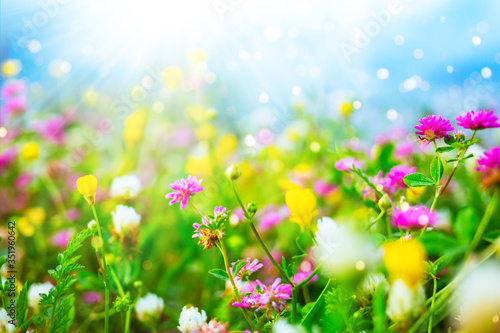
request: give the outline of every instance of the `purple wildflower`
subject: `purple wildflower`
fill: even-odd
[[[82,295],[82,301],[88,304],[96,304],[101,302],[102,301],[102,297],[100,293],[96,292],[84,292]]]
[[[16,116],[21,115],[28,109],[28,104],[26,100],[23,98],[17,97],[8,100],[4,103],[1,110],[7,114]]]
[[[362,163],[359,161],[351,157],[346,157],[346,158],[338,160],[334,165],[335,168],[340,171],[351,172],[353,168],[357,169],[362,168]]]
[[[50,141],[61,146],[64,142],[65,136],[66,122],[64,118],[60,117],[52,117],[48,119],[37,124],[35,129],[42,135],[45,140]]]
[[[220,206],[216,206],[214,209],[214,218],[217,219],[225,217],[227,217],[227,216],[226,212],[227,208]]]
[[[428,116],[419,119],[420,125],[414,126],[418,131],[414,133],[417,134],[421,142],[431,142],[437,139],[444,138],[442,137],[448,138],[449,136],[447,132],[454,130],[454,127],[450,125],[450,121],[446,120],[440,116],[431,115],[433,116],[428,115]]]
[[[172,199],[169,203],[169,205],[173,205],[175,203],[180,202],[180,208],[185,210],[190,195],[201,192],[204,189],[200,185],[202,181],[197,179],[197,177],[189,175],[186,179],[176,180],[174,184],[170,184],[171,189],[175,191],[165,195],[165,199]]]
[[[498,117],[493,114],[493,110],[488,112],[483,109],[479,111],[470,111],[464,115],[460,115],[456,117],[457,125],[462,127],[466,129],[476,130],[480,130],[488,128],[496,128],[500,127],[500,125],[498,122]]]
[[[399,209],[394,209],[394,213],[392,217],[392,224],[397,228],[407,229],[418,228],[429,226],[433,225],[437,220],[437,217],[434,212],[432,212],[424,206],[418,205],[401,210]]]
[[[314,192],[319,196],[323,198],[327,197],[333,192],[337,189],[337,185],[335,184],[328,183],[322,180],[318,180],[314,183],[313,188]]]
[[[362,193],[364,200],[368,199],[369,198],[375,201],[377,201],[377,195],[374,189],[367,185],[363,190]],[[369,177],[370,182],[375,185],[375,187],[379,188],[379,185],[382,185],[382,188],[385,183],[384,177],[383,179],[382,176],[382,171],[378,171],[380,172],[374,177]]]
[[[260,264],[258,259],[254,259],[252,262],[250,257],[249,257],[244,261],[248,262],[248,263],[244,265],[235,277],[235,280],[244,280],[252,274],[259,270],[263,265],[261,262]],[[233,268],[236,263],[237,262],[232,262],[232,266]]]
[[[279,313],[284,309],[288,309],[285,301],[290,299],[292,291],[290,285],[286,284],[280,284],[281,279],[277,278],[271,286],[267,286],[258,280],[255,281],[259,288],[255,289],[253,294],[242,297],[241,302],[237,302],[233,303],[233,306],[256,309],[256,311],[265,310],[269,316],[271,309]]]
[[[401,166],[394,166],[387,174],[385,178],[385,185],[384,185],[389,192],[394,192],[405,187],[403,179],[406,175],[413,173],[417,170],[415,167],[408,168],[405,164]]]
[[[4,84],[2,88],[1,95],[2,99],[9,99],[25,95],[26,91],[26,86],[23,81],[19,80],[13,80],[15,81],[10,81]]]
[[[477,162],[478,165],[475,170],[481,172],[482,175],[481,180],[483,184],[486,188],[493,186],[500,186],[500,145],[499,147],[495,147],[484,153],[484,155],[479,158]]]

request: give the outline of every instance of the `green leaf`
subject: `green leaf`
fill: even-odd
[[[445,143],[449,145],[451,145],[457,141],[455,140],[454,136],[448,136],[450,137],[445,137],[444,140]]]
[[[236,276],[245,265],[249,263],[246,261],[238,260],[232,268],[232,275],[235,276]]]
[[[229,278],[228,274],[223,270],[221,269],[213,269],[209,271],[209,275],[210,274],[222,280],[228,280]]]
[[[457,161],[457,158],[452,159],[446,160],[446,163],[455,162]]]
[[[462,163],[466,160],[473,157],[474,156],[472,153],[464,157],[460,160],[460,163]]]
[[[476,213],[472,207],[466,207],[458,212],[452,227],[455,234],[456,234],[457,238],[462,245],[468,246],[471,242],[479,225],[479,217]]]
[[[377,288],[374,294],[373,299],[372,305],[373,317],[373,322],[374,328],[373,332],[386,332],[386,328],[387,318],[385,312],[385,306],[386,292],[384,284],[380,283]]]
[[[459,242],[453,237],[443,232],[439,231],[435,231],[431,232],[427,232],[419,239],[424,245],[429,256],[441,256],[447,253],[454,252],[459,250],[461,246]]]
[[[410,187],[417,187],[432,186],[436,185],[434,181],[423,174],[421,173],[413,173],[405,176],[403,180],[406,185]]]
[[[493,230],[484,234],[483,239],[489,242],[493,243],[499,236],[500,238],[500,230]]]
[[[432,161],[431,164],[430,168],[431,176],[434,180],[436,185],[438,185],[440,181],[444,171],[443,163],[442,162],[438,155],[436,155]]]
[[[439,147],[434,151],[437,153],[442,153],[451,151],[455,149],[454,147],[450,146],[442,146],[444,147]]]

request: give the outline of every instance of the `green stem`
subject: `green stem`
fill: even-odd
[[[125,297],[126,296],[119,280],[112,266],[109,266],[109,269],[112,277],[118,289],[119,293],[121,297]]]
[[[241,298],[240,296],[230,269],[229,264],[227,252],[225,246],[222,235],[219,232],[219,235],[220,245],[218,245],[219,249],[220,250],[223,257],[226,270],[228,276],[231,284],[232,285],[235,296],[238,302],[241,302]],[[255,331],[255,326],[254,326],[245,309],[241,308],[241,310],[252,330],[253,331]]]
[[[381,210],[381,211],[377,217],[373,220],[369,222],[368,226],[366,228],[367,232],[377,221],[379,221],[385,213],[386,212],[385,210]]]
[[[437,286],[437,281],[435,276],[433,275],[432,274],[433,284],[433,289],[432,300],[430,310],[431,314],[430,315],[428,327],[428,333],[431,333],[432,331],[432,314],[434,310],[435,299]]]
[[[107,277],[106,273],[107,267],[104,246],[104,241],[102,235],[101,228],[95,207],[95,205],[91,205],[93,213],[96,223],[98,230],[98,234],[100,242],[99,250],[100,250],[103,269],[103,278],[105,289],[105,328],[104,332],[107,333],[109,332],[109,286]]]
[[[311,272],[309,276],[301,282],[294,286],[293,288],[297,290],[299,289],[312,279],[317,273],[321,268],[322,266],[322,264],[319,264],[319,265],[315,267],[315,269]]]
[[[484,232],[494,211],[497,205],[499,196],[499,191],[497,187],[494,191],[492,196],[481,221],[477,229],[474,237],[471,244],[470,252],[473,252],[478,246]]]
[[[296,323],[297,319],[297,292],[295,288],[293,289],[292,290],[292,323]]]
[[[45,186],[57,209],[63,218],[66,216],[66,210],[61,194],[52,179],[49,175],[45,175],[40,178]]]
[[[293,287],[294,285],[292,281],[290,279],[282,269],[276,262],[260,236],[253,222],[253,219],[249,217],[248,213],[241,200],[238,195],[233,182],[231,180],[231,185],[238,202],[251,226],[251,228],[255,236],[259,242],[259,243],[268,257],[272,263],[279,271],[284,280]]]

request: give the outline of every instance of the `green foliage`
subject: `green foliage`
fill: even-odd
[[[434,181],[423,174],[421,173],[413,173],[405,176],[403,180],[406,185],[410,187],[417,187],[432,186],[436,185]]]
[[[469,246],[479,225],[479,217],[473,208],[467,207],[458,212],[457,216],[453,224],[453,230],[458,240],[462,245]]]
[[[440,155],[436,155],[432,161],[431,163],[430,170],[431,176],[433,180],[434,180],[436,185],[438,185],[442,177],[444,170],[443,164],[439,156]]]
[[[210,274],[222,280],[228,280],[229,278],[228,274],[224,270],[216,268],[209,271],[209,275]]]
[[[238,260],[232,268],[231,272],[233,276],[236,276],[247,263],[248,265],[248,262],[243,260]]]
[[[21,331],[21,333],[25,333],[28,329],[34,319],[33,317],[28,319],[27,296],[28,287],[28,282],[26,282],[23,287],[17,299],[16,305],[17,309],[16,316],[17,326]]]
[[[67,248],[64,252],[59,254],[57,258],[59,263],[55,270],[49,270],[49,274],[57,281],[56,285],[50,290],[48,294],[40,294],[41,298],[39,305],[43,311],[42,316],[38,318],[35,322],[38,326],[45,326],[49,332],[68,332],[70,326],[74,317],[74,298],[70,291],[70,287],[77,281],[72,273],[85,267],[76,262],[81,256],[72,256],[82,245],[83,241],[95,234],[96,228],[91,229],[86,229],[82,231],[68,243]]]

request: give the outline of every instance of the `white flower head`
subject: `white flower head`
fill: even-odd
[[[134,175],[126,175],[121,177],[115,178],[112,182],[110,191],[111,197],[122,197],[126,199],[136,198],[141,189],[141,183],[138,177]]]
[[[386,313],[391,320],[396,323],[400,323],[406,320],[418,317],[425,309],[426,296],[423,286],[419,285],[411,288],[407,286],[403,280],[399,279],[394,281],[390,288],[387,304]]]
[[[92,228],[96,227],[96,222],[93,218],[88,224],[88,228],[90,229],[94,229]]]
[[[160,318],[164,308],[164,300],[156,295],[149,293],[147,295],[139,299],[136,304],[135,309],[138,319],[142,322],[150,321],[151,320],[155,321]]]
[[[184,306],[180,315],[178,329],[183,333],[197,332],[201,327],[207,320],[207,315],[203,309],[200,314],[197,308],[194,307],[188,308]]]
[[[127,231],[135,229],[139,224],[142,217],[138,214],[137,214],[134,208],[122,205],[117,205],[115,212],[111,212],[113,219],[114,229],[119,233],[123,233]]]
[[[500,264],[496,262],[489,262],[478,267],[471,271],[465,278],[455,293],[456,297],[455,304],[455,312],[459,314],[459,319],[463,326],[464,332],[495,332],[498,326],[500,311]]]
[[[275,333],[306,333],[306,330],[301,326],[296,326],[288,323],[286,319],[278,319],[273,326],[273,328],[272,332]]]
[[[10,333],[14,333],[16,331],[16,327],[8,322],[12,320],[13,320],[8,314],[6,310],[2,308],[0,310],[0,332]]]
[[[369,299],[373,297],[377,288],[382,287],[387,292],[389,285],[385,277],[382,273],[377,272],[375,273],[369,273],[364,279],[359,289],[361,294],[365,297],[369,298]]]
[[[27,299],[28,297],[29,306],[32,308],[37,308],[39,302],[41,298],[42,297],[38,294],[44,293],[42,294],[48,294],[51,288],[55,287],[54,286],[53,284],[49,282],[45,282],[45,283],[36,284],[32,284],[29,289],[28,292]]]
[[[379,254],[372,242],[364,236],[337,224],[333,219],[326,217],[318,221],[315,238],[317,244],[314,248],[314,256],[319,262],[323,264],[323,272],[328,275],[340,278],[345,278],[358,271],[363,271],[367,265],[374,265],[378,260]]]

